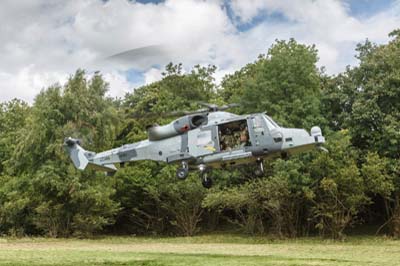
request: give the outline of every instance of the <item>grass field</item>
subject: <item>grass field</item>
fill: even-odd
[[[0,238],[0,265],[145,265],[149,266],[168,265],[228,265],[232,266],[261,265],[391,265],[400,265],[400,241],[381,238],[366,237],[362,238],[351,238],[343,242],[339,242],[310,238],[291,240],[270,240],[259,237],[247,237],[224,235],[211,235],[188,238],[152,238],[130,237],[108,237],[90,240],[66,239],[27,238],[18,239]]]

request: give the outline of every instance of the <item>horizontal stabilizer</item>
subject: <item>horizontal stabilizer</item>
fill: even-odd
[[[112,164],[107,164],[103,165],[91,163],[89,163],[89,167],[96,170],[107,172],[116,172],[117,170],[117,168]]]

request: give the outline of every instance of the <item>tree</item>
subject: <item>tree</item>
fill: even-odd
[[[397,221],[392,219],[396,219],[396,215],[393,212],[397,209],[393,207],[393,200],[392,196],[395,191],[397,185],[395,175],[392,174],[392,161],[387,158],[379,156],[376,152],[368,152],[361,167],[361,173],[364,179],[366,188],[369,194],[373,196],[379,195],[378,196],[382,197],[384,205],[384,210],[386,217],[386,222],[377,230],[377,234],[385,226],[388,224],[393,228],[390,228],[393,233],[397,230],[396,225]]]
[[[328,121],[328,130],[339,131],[348,128],[348,124],[350,120],[350,114],[352,110],[355,99],[358,94],[358,92],[351,79],[351,71],[348,67],[347,72],[341,73],[334,77],[324,76],[322,78],[322,82],[321,109],[323,117]]]
[[[366,192],[365,184],[357,165],[358,154],[350,145],[350,138],[347,131],[340,131],[335,134],[330,136],[328,146],[329,153],[321,153],[311,162],[311,177],[319,181],[313,190],[315,195],[313,207],[313,219],[316,227],[322,235],[328,235],[336,239],[340,239],[344,237],[344,230],[355,223],[357,215],[369,201]]]
[[[150,197],[155,201],[156,206],[160,206],[165,216],[163,218],[168,217],[168,222],[176,228],[180,235],[188,236],[192,236],[199,231],[198,225],[202,217],[203,211],[201,204],[206,192],[197,178],[196,173],[190,175],[187,180],[183,181],[176,180],[175,171],[176,173],[176,167],[167,166],[163,168],[159,174],[159,178],[156,187],[148,187],[147,192]]]
[[[268,51],[267,55],[261,55],[257,61],[252,64],[249,64],[239,71],[232,75],[228,75],[222,82],[223,90],[221,92],[227,102],[240,100],[243,106],[242,111],[249,112],[259,112],[263,109],[276,120],[286,127],[303,127],[310,128],[314,125],[319,124],[322,126],[324,121],[321,116],[320,107],[320,74],[316,66],[318,60],[317,51],[314,46],[308,46],[297,43],[293,38],[288,41],[277,41]]]
[[[174,232],[183,235],[194,235],[198,230],[198,224],[202,217],[201,201],[204,196],[204,190],[199,182],[192,177],[184,182],[178,182],[175,177],[176,165],[159,164],[151,162],[136,162],[129,165],[116,175],[117,181],[115,200],[121,204],[122,209],[117,218],[116,224],[125,228],[131,232],[138,233],[145,233],[162,234]],[[127,94],[122,103],[126,117],[124,124],[117,137],[118,144],[140,141],[147,137],[144,129],[150,124],[163,124],[169,122],[173,119],[164,115],[175,111],[180,111],[194,109],[198,109],[197,102],[208,102],[217,98],[214,81],[212,76],[215,71],[215,66],[206,67],[196,66],[188,73],[184,75],[181,64],[175,65],[171,63],[167,65],[162,80],[136,89],[133,93]]]
[[[262,233],[268,232],[279,237],[288,236],[297,236],[301,226],[300,223],[304,204],[307,204],[310,193],[307,188],[309,180],[305,175],[301,173],[303,165],[299,160],[294,159],[286,161],[282,160],[278,160],[272,164],[271,176],[258,179],[253,179],[243,184],[219,190],[211,190],[206,196],[203,202],[203,207],[217,210],[226,214],[224,215],[227,220],[232,223],[240,226],[244,232],[251,234]],[[229,210],[234,212],[235,216],[228,212]]]
[[[157,165],[156,163],[143,161],[145,162],[137,162],[129,166],[120,169],[115,175],[115,186],[116,192],[112,199],[119,203],[121,208],[116,216],[116,222],[114,227],[118,232],[143,235],[152,234],[152,235],[165,233],[166,222],[163,218],[165,217],[164,212],[161,207],[157,204],[156,199],[147,191],[154,191],[159,181],[158,174],[162,167]]]
[[[386,45],[376,46],[367,41],[363,44],[358,45],[357,49],[359,53],[360,65],[349,72],[349,76],[353,83],[353,87],[358,90],[358,94],[352,106],[352,110],[348,124],[353,144],[362,149],[371,149],[391,158],[400,158],[400,136],[398,133],[400,130],[400,125],[399,121],[400,115],[400,75],[398,70],[400,67],[400,36],[395,32],[391,35],[395,38]]]
[[[0,174],[5,170],[5,166],[10,158],[14,149],[17,144],[15,141],[16,136],[19,129],[25,126],[26,120],[30,109],[26,102],[16,99],[0,104]]]
[[[346,124],[350,134],[352,144],[365,152],[369,151],[378,153],[382,158],[387,157],[391,162],[388,168],[387,168],[394,181],[395,188],[390,197],[390,206],[392,217],[387,218],[391,221],[392,234],[400,237],[400,193],[399,172],[396,166],[399,164],[400,156],[400,78],[400,36],[398,30],[388,34],[393,38],[388,44],[382,45],[375,45],[368,41],[357,46],[358,58],[360,61],[360,65],[352,69],[348,69],[346,75],[351,83],[355,95]]]
[[[24,125],[16,131],[14,140],[16,144],[7,164],[7,170],[14,180],[9,182],[10,186],[6,186],[1,204],[3,210],[9,210],[8,206],[13,206],[13,191],[21,195],[24,200],[20,201],[16,207],[16,213],[8,217],[8,224],[13,226],[17,223],[24,224],[24,228],[33,230],[24,232],[29,233],[40,231],[52,236],[67,236],[71,234],[90,235],[113,221],[113,217],[118,209],[118,205],[110,199],[113,193],[112,184],[103,174],[89,171],[82,173],[74,169],[63,149],[62,144],[64,138],[73,135],[82,137],[87,143],[88,148],[98,149],[111,148],[118,123],[112,100],[105,97],[108,85],[103,81],[100,75],[96,75],[87,81],[85,72],[79,70],[70,78],[64,88],[56,85],[42,91],[36,98]]]

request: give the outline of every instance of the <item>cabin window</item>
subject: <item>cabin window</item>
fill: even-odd
[[[218,129],[220,144],[220,151],[227,151],[241,148],[247,146],[251,145],[249,137],[249,133],[247,124],[247,120],[241,120],[219,125],[219,131]]]

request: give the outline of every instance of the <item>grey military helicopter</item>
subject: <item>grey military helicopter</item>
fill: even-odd
[[[287,156],[320,147],[326,141],[319,126],[313,126],[309,134],[305,129],[281,127],[265,113],[259,113],[243,115],[238,115],[224,111],[227,109],[238,105],[234,104],[220,106],[202,103],[207,107],[193,112],[184,112],[182,116],[168,124],[160,126],[154,125],[147,128],[148,139],[139,142],[126,145],[99,153],[88,151],[81,147],[80,140],[69,137],[65,139],[64,145],[75,167],[82,171],[88,167],[112,174],[117,171],[115,164],[123,164],[127,162],[146,160],[179,164],[176,174],[178,179],[184,179],[188,176],[189,170],[199,170],[202,181],[202,185],[207,188],[212,187],[211,169],[232,167],[243,164],[253,163],[257,165],[257,174],[262,174],[264,170],[263,162],[270,159]]]

